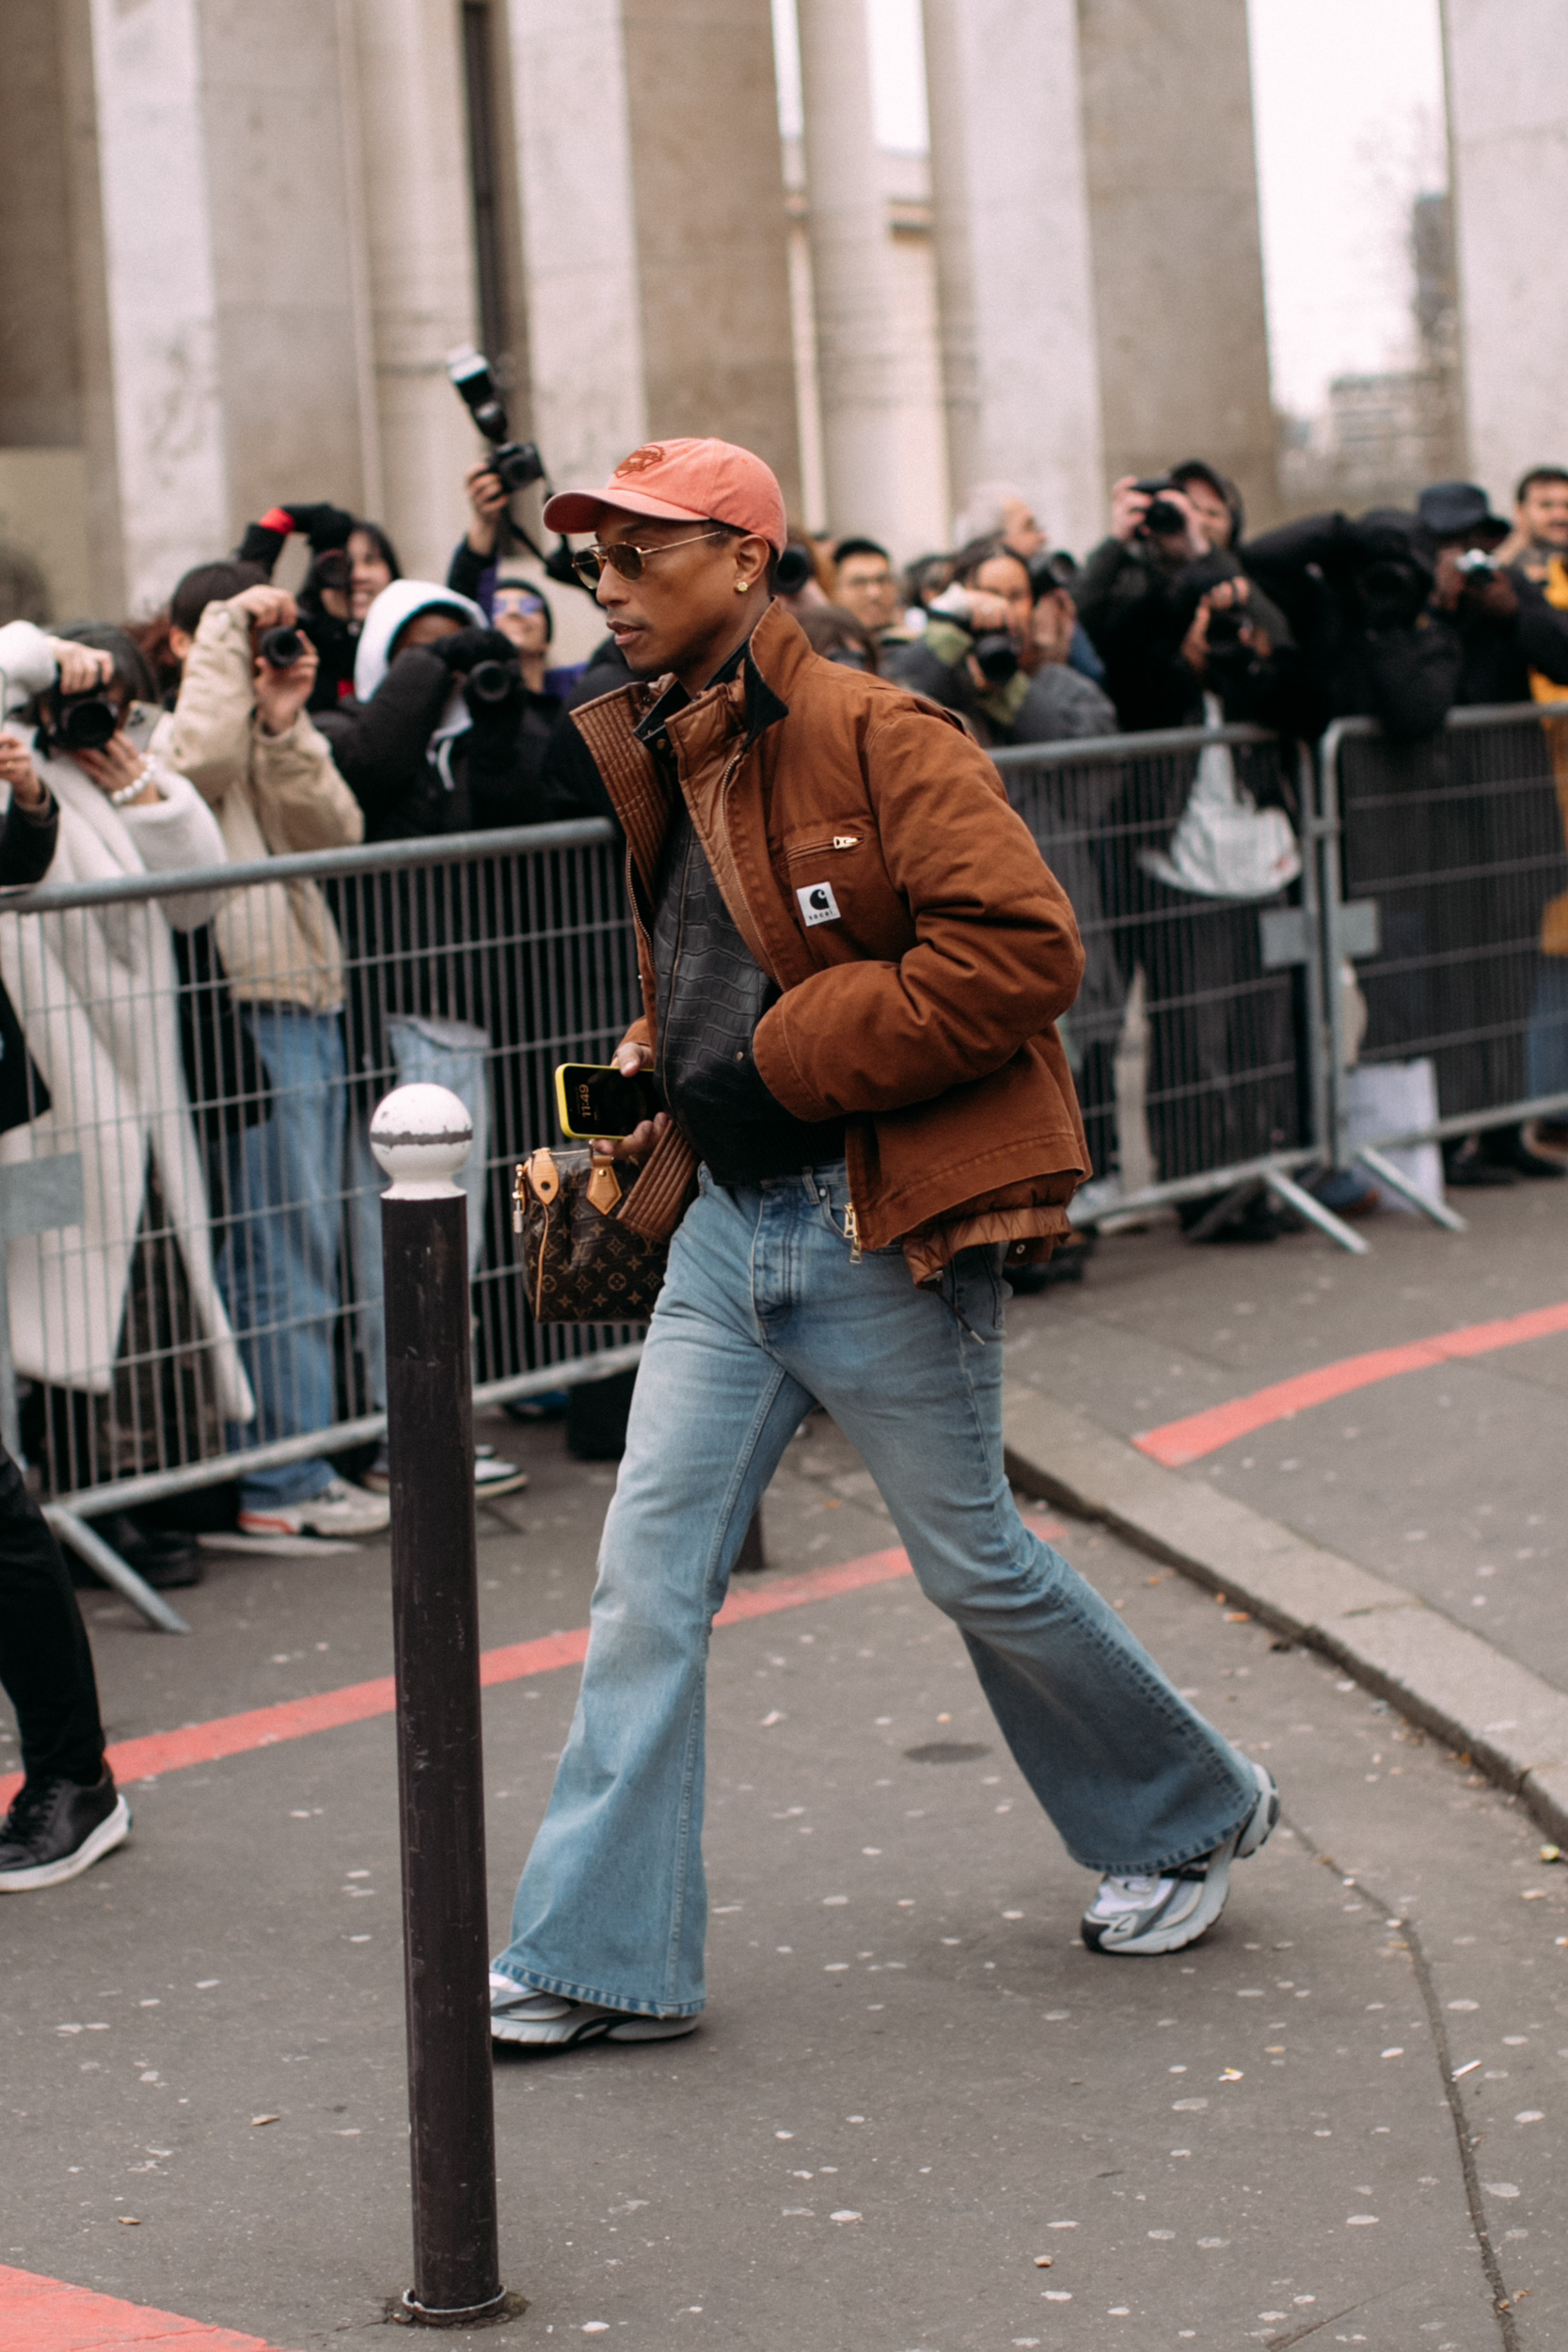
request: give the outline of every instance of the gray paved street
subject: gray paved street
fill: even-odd
[[[1009,1373],[1128,1436],[1339,1359],[1568,1301],[1568,1183],[1536,1182],[1505,1191],[1454,1193],[1470,1231],[1451,1236],[1411,1216],[1382,1214],[1363,1228],[1374,1254],[1355,1260],[1312,1232],[1259,1248],[1188,1248],[1165,1225],[1104,1240],[1081,1288],[1057,1290],[1010,1309]],[[1229,1443],[1187,1470],[1412,1590],[1568,1691],[1568,1617],[1560,1605],[1568,1531],[1563,1512],[1568,1331],[1370,1386]]]
[[[531,2304],[498,2343],[602,2333],[629,2346],[855,2352],[1318,2343],[1472,2352],[1560,2344],[1568,2320],[1560,2201],[1568,2019],[1568,1872],[1540,1861],[1540,1834],[1508,1800],[1339,1675],[1098,1531],[1077,1526],[1059,1539],[1210,1712],[1279,1773],[1287,1823],[1237,1883],[1223,1926],[1196,1952],[1142,1963],[1091,1958],[1075,1935],[1089,1877],[1066,1861],[1002,1748],[956,1636],[902,1579],[721,1629],[714,1641],[710,1774],[711,2007],[700,2035],[678,2045],[501,2060],[497,2078],[505,2277]],[[175,1773],[135,1791],[136,1840],[76,1885],[4,1906],[5,2262],[299,2349],[382,2324],[382,2302],[409,2278],[392,1727],[385,1717]],[[1077,1402],[1137,1427],[1372,1341],[1339,1287],[1367,1273],[1294,1241],[1264,1253],[1196,1253],[1153,1233],[1106,1244],[1084,1290],[1015,1309],[1015,1366],[1071,1377]],[[113,1739],[360,1680],[388,1665],[384,1551],[306,1560],[214,1560],[185,1643],[142,1633],[106,1596],[90,1606]],[[610,1473],[567,1463],[555,1428],[525,1433],[533,1486],[482,1523],[481,1573],[487,1645],[580,1625]],[[493,1929],[498,1936],[573,1704],[572,1670],[495,1688],[486,1702]],[[818,1418],[793,1449],[767,1505],[772,1576],[879,1551],[892,1534],[848,1447]],[[1425,1329],[1550,1298],[1549,1277],[1494,1300],[1482,1263],[1459,1300],[1452,1251],[1488,1247],[1381,1229],[1377,1279],[1431,1283],[1402,1328]],[[1227,1361],[1195,1311],[1216,1295],[1259,1311]],[[1169,1371],[1182,1311],[1203,1385],[1139,1386],[1133,1359]],[[1309,1336],[1283,1306],[1323,1276],[1334,1303]],[[1513,1507],[1513,1463],[1492,1449],[1496,1506]]]

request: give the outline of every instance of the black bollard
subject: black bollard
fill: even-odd
[[[499,2281],[488,1969],[466,1197],[447,1178],[465,1159],[471,1128],[463,1104],[444,1089],[401,1088],[378,1106],[372,1131],[377,1157],[395,1181],[382,1200],[392,1569],[413,2206],[414,2281],[392,2315],[430,2326],[471,2325],[517,2311]]]

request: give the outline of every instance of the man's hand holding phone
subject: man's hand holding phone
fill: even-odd
[[[670,1125],[669,1116],[663,1110],[641,1121],[623,1138],[597,1137],[591,1146],[594,1155],[610,1159],[626,1158],[644,1159]],[[634,1078],[654,1069],[654,1057],[650,1049],[626,1041],[616,1050],[612,1064],[625,1077]]]

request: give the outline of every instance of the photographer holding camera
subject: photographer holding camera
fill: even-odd
[[[1439,730],[1458,691],[1463,657],[1455,632],[1433,622],[1431,602],[1434,575],[1429,543],[1415,516],[1394,509],[1372,509],[1356,520],[1339,512],[1305,517],[1247,541],[1241,552],[1249,576],[1283,611],[1327,716],[1375,716],[1392,739],[1415,742]]]
[[[229,1422],[248,1422],[255,1407],[214,1272],[206,1181],[183,1070],[172,930],[198,930],[223,903],[221,889],[130,905],[103,902],[65,912],[0,915],[0,964],[48,1102],[0,1141],[0,1156],[14,1161],[81,1150],[86,1210],[80,1229],[50,1232],[11,1254],[8,1299],[16,1370],[43,1386],[67,1460],[109,1456],[126,1470],[143,1466],[123,1439],[139,1414],[129,1411],[125,1377],[158,1376],[147,1366],[126,1367],[138,1349],[136,1306],[150,1285],[177,1345],[199,1357],[203,1394]],[[58,837],[48,879],[79,884],[224,865],[223,835],[200,795],[147,740],[154,682],[138,649],[121,630],[82,625],[53,638],[21,621],[0,629],[0,673],[24,722],[0,732],[0,780],[24,803],[40,787],[58,807]],[[96,1419],[100,1445],[88,1447],[83,1427]]]
[[[955,712],[982,747],[1010,743],[1031,683],[1023,660],[1032,641],[1034,590],[1025,562],[993,537],[970,542],[954,555],[952,583],[929,602],[925,635],[910,644],[886,647],[881,668],[884,675]]]
[[[1530,671],[1568,689],[1568,615],[1546,601],[1540,566],[1508,560],[1516,536],[1490,509],[1485,492],[1477,485],[1456,482],[1428,486],[1418,499],[1418,517],[1435,568],[1432,605],[1459,637],[1462,658],[1455,700],[1460,705],[1500,704],[1530,700]]]
[[[295,502],[275,508],[247,527],[237,559],[269,580],[290,534],[305,535],[313,558],[297,597],[297,621],[316,650],[317,667],[308,709],[331,709],[351,693],[357,636],[373,597],[402,575],[396,554],[385,531],[327,501]]]
[[[327,1427],[337,1419],[334,1355],[346,1083],[341,944],[319,883],[258,885],[227,899],[214,923],[216,943],[242,1025],[271,1093],[267,1117],[229,1120],[222,1141],[230,1212],[218,1271],[258,1403],[251,1441],[264,1444]],[[265,583],[232,588],[238,565],[210,564],[185,575],[174,593],[169,644],[183,671],[177,701],[153,739],[214,809],[231,863],[357,845],[364,818],[309,712],[319,664],[293,596]],[[239,1529],[249,1535],[366,1536],[386,1527],[388,1504],[340,1477],[324,1456],[241,1474]]]
[[[1492,775],[1476,775],[1477,790],[1427,818],[1427,848],[1433,864],[1465,875],[1449,896],[1446,925],[1450,941],[1461,924],[1475,951],[1447,980],[1450,1016],[1460,1034],[1513,1031],[1527,1025],[1539,977],[1538,940],[1552,882],[1560,871],[1562,834],[1549,740],[1532,732],[1517,747],[1508,786]],[[1458,640],[1461,657],[1456,704],[1500,705],[1529,702],[1538,690],[1568,695],[1568,613],[1548,602],[1540,567],[1503,560],[1515,538],[1476,485],[1457,482],[1431,485],[1420,494],[1417,513],[1434,562],[1433,614]],[[1568,1171],[1563,1158],[1534,1150],[1522,1123],[1449,1140],[1443,1152],[1448,1183],[1494,1186],[1525,1178],[1560,1180]],[[1484,1042],[1443,1054],[1440,1068],[1446,1108],[1517,1098],[1532,1090],[1514,1036],[1495,1033]],[[1462,767],[1471,747],[1459,738],[1444,747],[1450,768]]]
[[[476,1271],[484,1244],[489,1193],[490,1069],[497,1057],[520,1049],[531,1000],[515,947],[521,922],[509,866],[499,860],[488,870],[454,866],[440,893],[422,888],[417,868],[375,876],[344,892],[339,904],[352,969],[348,999],[349,1065],[357,1098],[351,1129],[350,1228],[362,1355],[375,1408],[385,1407],[385,1329],[380,1274],[379,1203],[382,1181],[369,1148],[368,1117],[387,1087],[423,1080],[448,1086],[468,1108],[475,1138],[461,1180],[467,1194],[470,1272]],[[530,693],[515,645],[468,599],[435,582],[402,580],[384,592],[368,614],[356,664],[356,703],[324,721],[340,769],[360,803],[369,841],[396,841],[540,823],[562,810],[541,775],[548,733],[540,706],[555,699]],[[527,1483],[523,1471],[479,1456],[475,1486],[483,1496],[508,1492]],[[388,1474],[384,1453],[365,1477],[380,1491]],[[443,955],[458,934],[466,953]]]
[[[1244,526],[1242,501],[1233,483],[1196,458],[1155,479],[1122,478],[1112,488],[1110,535],[1090,554],[1073,586],[1080,617],[1105,666],[1105,685],[1125,731],[1201,724],[1206,695],[1217,695],[1226,720],[1251,722],[1293,733],[1315,732],[1322,720],[1305,687],[1287,616],[1251,581],[1234,550]]]

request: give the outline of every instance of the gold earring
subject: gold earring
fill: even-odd
[[[741,594],[748,593],[751,582],[741,579],[735,583],[736,594]]]

